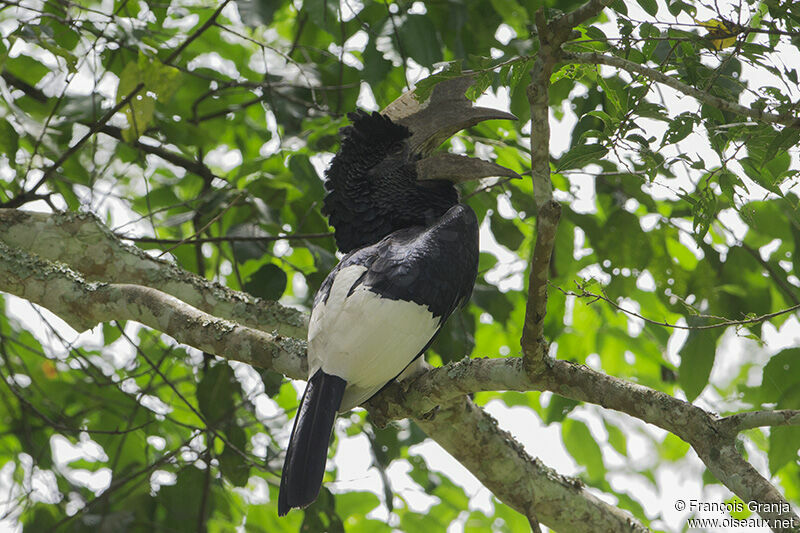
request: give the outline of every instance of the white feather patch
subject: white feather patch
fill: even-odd
[[[439,320],[424,306],[411,302],[382,298],[361,284],[348,296],[349,291],[367,268],[363,266],[350,266],[339,271],[331,287],[327,300],[314,308],[309,322],[308,343],[309,377],[318,369],[342,378],[348,383],[340,410],[345,411],[360,404],[403,371],[434,335],[439,326]]]

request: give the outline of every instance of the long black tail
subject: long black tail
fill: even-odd
[[[318,370],[309,381],[302,398],[300,407],[296,416],[285,459],[281,479],[278,503],[278,514],[283,517],[292,508],[304,508],[314,501],[318,496],[324,474],[327,458],[327,451],[334,421],[344,393],[346,381],[336,376]]]

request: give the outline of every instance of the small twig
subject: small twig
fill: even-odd
[[[390,9],[389,3],[385,0],[384,0],[384,4],[389,15],[389,19],[391,23],[393,34],[395,38],[398,53],[400,54],[402,60],[402,64],[406,85],[410,87],[408,75],[408,59],[401,41],[394,15]]]
[[[231,0],[224,0],[203,25],[186,39],[182,44],[169,55],[164,62],[166,64],[170,64],[182,53],[184,49],[215,23],[216,19]]]
[[[297,22],[295,35],[291,46],[289,50],[286,55],[289,57],[291,57],[297,48],[301,37],[308,19],[308,15],[306,11],[302,11],[299,16]]]
[[[567,296],[572,296],[580,298],[592,298],[589,304],[601,300],[607,303],[619,311],[640,319],[648,323],[655,325],[677,329],[692,330],[699,330],[712,329],[731,326],[742,326],[759,323],[800,309],[800,304],[771,313],[752,318],[739,320],[723,319],[720,322],[713,324],[690,326],[685,326],[651,319],[633,311],[624,308],[604,295],[597,294],[581,289],[580,293],[565,290],[556,286],[557,289]],[[704,315],[697,315],[701,318],[707,318],[720,319],[720,317],[708,317]]]
[[[2,78],[9,84],[23,91],[28,96],[41,103],[45,103],[48,99],[44,92],[33,86],[9,72],[3,69],[2,74]]]
[[[236,236],[214,237],[179,239],[165,239],[154,237],[132,237],[119,234],[115,234],[118,238],[135,242],[171,245],[190,245],[200,243],[244,242],[271,242],[281,240],[300,240],[324,238],[333,238],[334,232],[321,232],[319,233],[278,235],[255,236]]]
[[[491,184],[485,186],[477,189],[473,191],[467,195],[463,197],[463,200],[467,200],[478,194],[488,191],[496,187],[504,185],[510,181],[515,178],[508,177],[504,177]],[[524,175],[529,173],[524,172],[519,175]]]
[[[755,109],[715,96],[684,83],[673,77],[665,74],[655,69],[621,58],[600,53],[576,53],[564,52],[561,57],[564,61],[589,65],[603,64],[621,69],[631,73],[640,74],[695,98],[699,101],[705,103],[722,110],[749,117],[757,121],[782,125],[794,128],[800,128],[800,118],[787,114],[777,114]]]
[[[777,270],[767,261],[762,258],[760,252],[743,242],[742,241],[741,247],[751,255],[764,269],[775,282],[787,298],[796,305],[800,304],[796,291],[791,284],[788,283],[785,277],[781,276]]]
[[[158,257],[160,257],[170,252],[182,244],[183,244],[201,234],[209,227],[218,220],[231,208],[232,208],[245,193],[245,191],[241,191],[225,208],[208,222],[208,223],[198,230],[192,235],[182,240],[173,246],[162,252]]]
[[[205,165],[197,161],[192,160],[158,146],[154,146],[143,143],[137,139],[131,144],[136,148],[146,153],[154,155],[168,162],[195,174],[202,178],[207,179],[219,177]],[[101,132],[123,142],[122,130],[118,127],[106,125],[99,130]]]

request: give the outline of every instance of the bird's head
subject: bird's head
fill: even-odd
[[[473,81],[469,75],[438,83],[427,100],[419,102],[412,91],[405,93],[379,113],[354,112],[347,115],[352,124],[342,129],[342,144],[326,173],[326,187],[328,191],[322,210],[335,230],[337,246],[344,253],[376,242],[393,231],[406,227],[426,224],[439,217],[458,202],[458,193],[453,184],[493,176],[519,177],[515,172],[487,161],[448,153],[432,154],[442,142],[460,130],[489,119],[516,119],[510,113],[488,108],[476,107],[463,95]]]

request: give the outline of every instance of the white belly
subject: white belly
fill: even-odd
[[[360,284],[349,297],[349,290],[367,268],[361,266],[350,266],[339,271],[331,288],[326,302],[318,304],[312,311],[308,333],[309,378],[320,367],[324,372],[343,378],[348,385],[339,411],[345,411],[362,403],[400,373],[416,357],[437,331],[439,322],[426,307],[412,302],[384,299]]]

